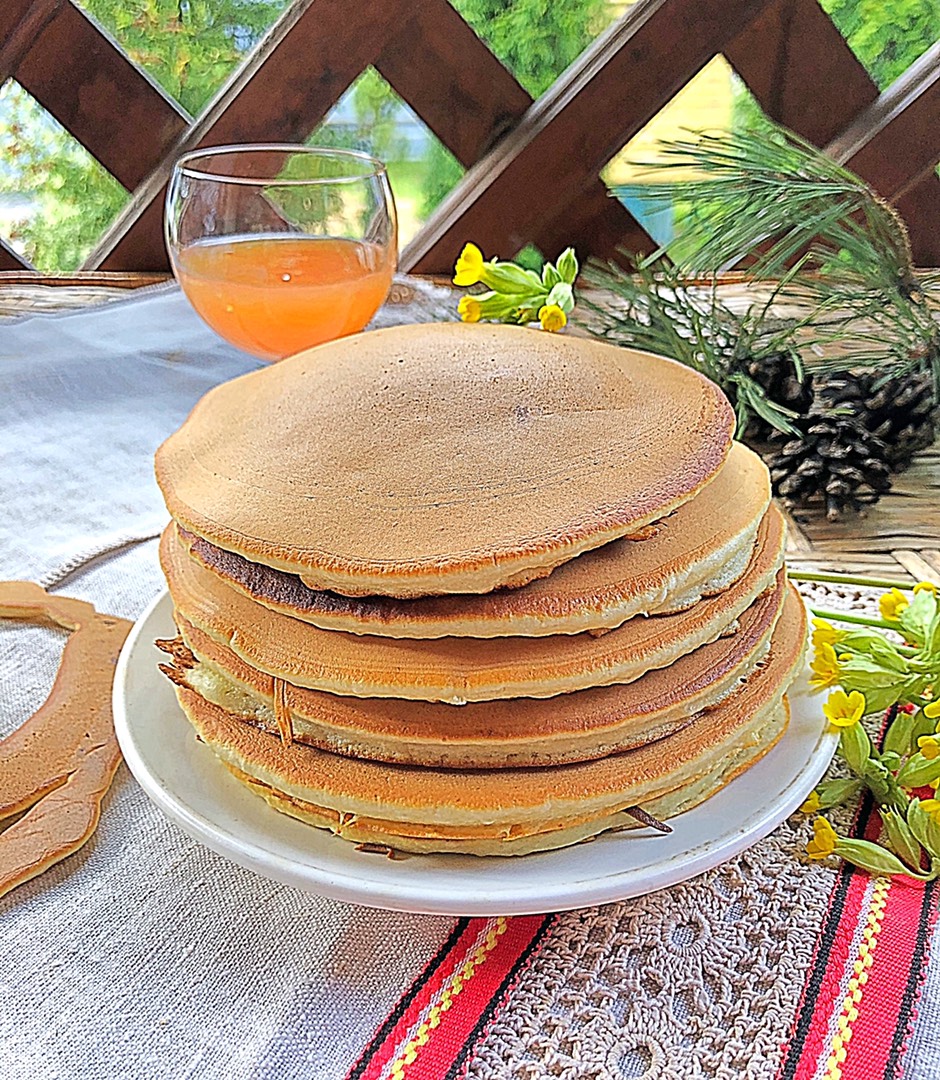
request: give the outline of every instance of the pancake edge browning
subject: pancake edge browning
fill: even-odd
[[[226,711],[240,714],[265,731],[339,754],[372,760],[436,767],[473,769],[539,766],[586,760],[621,752],[672,734],[717,705],[751,674],[765,656],[787,594],[783,590],[763,594],[742,617],[740,630],[680,659],[672,668],[651,672],[631,684],[594,688],[550,699],[500,700],[456,706],[440,703],[342,697],[282,683],[251,667],[229,650],[179,617],[180,641],[188,654],[186,662],[167,674]]]
[[[626,538],[562,564],[551,575],[517,589],[501,589],[479,595],[419,597],[404,601],[381,596],[350,597],[307,587],[299,576],[251,561],[178,527],[179,540],[194,559],[233,588],[265,607],[324,629],[400,638],[543,636],[614,628],[633,616],[675,613],[729,587],[745,572],[753,552],[760,523],[771,501],[769,475],[760,457],[736,442],[723,466],[695,497],[650,527],[651,538]],[[585,568],[594,567],[595,578],[585,581]]]
[[[703,801],[764,755],[782,736],[789,716],[785,693],[803,662],[807,620],[802,602],[792,588],[766,660],[739,690],[687,728],[656,743],[594,761],[530,769],[488,770],[473,773],[469,784],[467,771],[432,769],[354,760],[295,743],[289,745],[209,703],[188,687],[175,687],[181,705],[199,736],[231,772],[283,812],[328,829],[354,842],[386,844],[401,851],[512,855],[563,846],[628,823],[623,810],[639,805],[656,817],[671,816]]]
[[[415,855],[428,854],[457,854],[508,857],[554,850],[595,839],[605,833],[635,830],[643,826],[630,814],[622,810],[593,820],[553,823],[551,828],[530,835],[497,839],[407,836],[395,829],[395,824],[372,819],[343,820],[327,808],[314,805],[281,793],[224,760],[223,764],[233,776],[266,801],[271,808],[315,827],[328,830],[348,842],[381,846],[393,853],[397,851]],[[772,750],[784,735],[789,721],[789,703],[785,694],[773,707],[767,709],[745,743],[729,755],[719,776],[704,775],[693,783],[658,796],[643,805],[642,809],[660,821],[675,817],[712,797]]]
[[[177,543],[172,525],[164,535],[159,553],[175,608],[186,620],[228,648],[253,667],[291,684],[348,696],[400,698],[461,704],[498,698],[549,697],[595,686],[631,682],[653,668],[667,667],[682,656],[735,630],[737,620],[763,590],[783,587],[784,525],[781,513],[772,505],[761,524],[762,535],[748,571],[731,588],[683,613],[633,620],[599,637],[586,635],[543,638],[410,640],[350,635],[319,629],[256,605],[197,564]]]

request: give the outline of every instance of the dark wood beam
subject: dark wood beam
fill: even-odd
[[[937,184],[937,178],[933,171],[940,157],[940,42],[937,42],[888,88],[859,113],[845,129],[825,147],[826,153],[865,179],[885,197],[893,201],[903,196],[926,178]]]
[[[0,237],[0,271],[21,270],[33,270],[32,265],[15,251]]]
[[[93,155],[100,164],[128,189],[134,189],[160,161],[167,149],[185,129],[190,118],[160,87],[129,59],[112,37],[70,0],[3,0],[0,11],[0,81],[13,77]]]
[[[375,59],[376,69],[463,165],[470,166],[516,124],[533,100],[447,0],[414,0],[406,5],[409,12]]]
[[[891,100],[884,97],[817,0],[778,0],[739,33],[723,51],[769,117],[829,151],[842,156],[849,143],[863,136],[864,129],[882,121],[905,96],[905,89],[931,85],[930,64],[937,65],[936,48],[896,83]],[[920,164],[903,188],[866,153],[884,153],[888,144],[879,135],[871,151],[863,152],[856,163],[845,156],[838,157],[871,182],[887,199],[899,198],[898,207],[910,227],[916,261],[921,265],[940,266],[940,179]],[[921,119],[913,124],[931,141],[938,125],[925,132],[932,109],[932,90],[925,96],[919,111]],[[913,157],[920,157],[912,145]]]
[[[550,215],[562,218],[613,155],[716,53],[722,51],[740,26],[748,24],[769,6],[770,0],[640,0],[529,108],[516,127],[471,169],[404,253],[403,265],[420,272],[445,272],[453,263],[463,241],[471,237],[484,249],[521,247],[536,233],[540,220]]]
[[[162,270],[168,266],[162,231],[163,199],[174,161],[182,153],[201,146],[256,141],[302,141],[325,115],[361,71],[378,55],[400,18],[398,0],[295,0],[187,131],[176,140],[164,158],[136,190],[135,195],[83,265],[90,269],[127,270]]]
[[[411,14],[375,60],[376,69],[464,166],[471,166],[517,124],[534,100],[446,0],[411,0]],[[610,198],[600,178],[588,179],[577,218],[569,214],[563,222],[551,215],[538,223],[529,240],[551,258],[569,243],[598,255],[610,256],[619,244],[631,250],[651,250],[654,242],[621,204]],[[500,246],[498,254],[509,258],[519,249]]]
[[[777,0],[739,33],[724,50],[725,56],[751,91],[769,118],[791,129],[818,146],[823,146],[848,124],[855,115],[877,97],[877,87],[829,17],[815,0]]]

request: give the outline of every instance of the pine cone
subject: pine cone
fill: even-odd
[[[774,435],[770,443],[780,448],[771,452],[767,460],[775,493],[789,506],[806,504],[819,496],[824,501],[827,518],[835,521],[847,510],[861,511],[864,506],[874,503],[890,486],[886,446],[878,437],[873,435],[852,416],[827,413],[815,406],[809,415],[793,421],[801,434],[796,436]]]
[[[808,414],[814,399],[812,375],[804,374],[800,379],[794,357],[787,353],[775,353],[768,355],[750,358],[739,365],[740,369],[752,377],[763,389],[769,399],[801,416]],[[767,443],[777,430],[760,416],[751,416],[744,439],[749,443]]]
[[[854,372],[848,371],[816,380],[818,400],[829,408],[840,407],[849,408],[856,419],[886,445],[886,461],[893,472],[901,471],[910,465],[916,453],[930,446],[935,439],[938,409],[935,399],[932,376],[926,372],[917,372],[891,379],[877,386],[880,378],[876,372]]]

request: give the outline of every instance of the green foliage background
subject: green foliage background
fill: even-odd
[[[899,76],[928,48],[935,42],[940,31],[940,0],[820,0],[821,4],[839,28],[870,73],[880,89],[884,89]]]
[[[43,110],[13,82],[0,88],[0,144],[7,148],[5,166],[0,172],[0,192],[32,193],[40,200],[40,212],[6,238],[23,242],[28,256],[40,270],[61,271],[76,268],[127,199],[127,192],[58,126],[43,118]],[[289,0],[82,0],[82,6],[116,37],[128,54],[191,114],[200,111],[254,43],[287,5]],[[533,96],[542,93],[619,12],[606,0],[454,0],[454,5]],[[406,162],[395,122],[396,97],[374,71],[368,71],[357,81],[354,92],[355,123],[347,128],[321,128],[311,140],[367,149],[389,162],[393,188],[418,202],[422,215],[431,211],[461,175],[461,167],[435,138],[422,162]],[[886,86],[930,45],[940,25],[940,0],[822,0],[880,86]],[[753,110],[742,95],[741,116]]]

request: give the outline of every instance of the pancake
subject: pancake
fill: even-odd
[[[668,666],[686,654],[734,630],[737,620],[766,588],[783,589],[784,524],[781,513],[772,505],[762,521],[754,554],[746,573],[727,590],[680,613],[633,619],[600,636],[588,634],[542,638],[519,637],[492,639],[445,638],[416,640],[351,635],[317,628],[257,605],[189,557],[170,526],[161,540],[160,557],[175,607],[182,618],[227,647],[252,667],[297,686],[362,697],[392,697],[462,704],[499,698],[548,697],[590,687],[633,681],[650,670]]]
[[[183,530],[179,537],[192,556],[227,583],[264,606],[323,628],[361,634],[406,638],[528,636],[567,634],[616,627],[633,616],[677,612],[725,589],[745,571],[751,556],[759,524],[770,502],[769,473],[760,458],[742,444],[734,443],[726,463],[698,494],[653,528],[647,539],[621,539],[562,564],[551,575],[514,590],[499,590],[478,596],[422,597],[405,602],[385,597],[346,597],[334,592],[310,590],[299,577],[250,561]]]
[[[500,586],[522,585],[585,551],[639,531],[689,500],[718,472],[730,449],[735,415],[716,385],[678,362],[598,342],[499,325],[428,324],[375,331],[329,343],[221,385],[201,398],[184,424],[156,452],[156,475],[172,517],[188,531],[249,560],[299,575],[307,586],[354,596],[377,594],[401,597],[489,591]]]
[[[671,816],[702,801],[760,758],[783,735],[788,715],[784,694],[802,662],[805,638],[805,610],[792,586],[765,661],[738,691],[678,733],[634,750],[589,762],[530,769],[483,770],[473,773],[471,783],[466,772],[361,761],[296,743],[288,744],[208,702],[188,687],[176,687],[179,701],[200,737],[237,777],[266,798],[273,807],[354,841],[386,844],[405,851],[440,851],[509,855],[558,847],[633,821],[623,810],[639,805],[655,816]]]
[[[293,686],[252,668],[224,646],[181,619],[179,641],[168,647],[179,663],[166,673],[226,711],[250,718],[260,728],[294,740],[353,757],[438,767],[475,768],[546,765],[590,759],[632,748],[673,733],[735,690],[763,659],[786,593],[769,590],[742,615],[739,630],[678,660],[671,668],[654,671],[631,683],[584,690],[549,699],[515,699],[473,703],[463,706],[380,698],[350,698]]]

